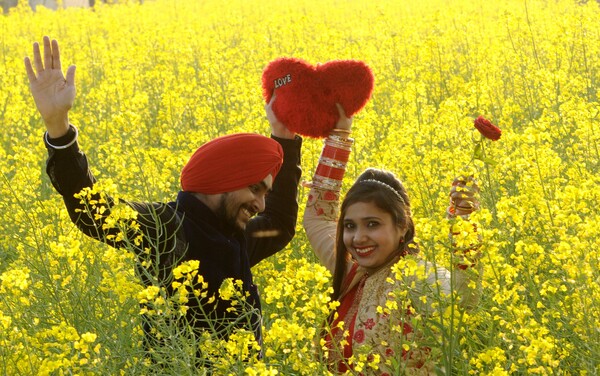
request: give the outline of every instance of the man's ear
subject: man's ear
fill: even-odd
[[[205,194],[197,192],[193,192],[192,195],[202,202],[214,212],[218,209],[224,193],[214,194]]]

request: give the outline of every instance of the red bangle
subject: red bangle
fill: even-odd
[[[318,175],[332,179],[337,180],[342,180],[344,175],[345,170],[325,165],[320,163],[317,167],[315,174]]]
[[[347,162],[349,158],[350,154],[350,151],[348,150],[337,148],[334,147],[329,145],[325,145],[322,152],[322,157],[324,157],[334,159],[343,162]]]

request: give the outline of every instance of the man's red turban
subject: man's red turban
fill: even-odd
[[[277,141],[261,135],[252,133],[239,133],[215,138],[200,147],[192,156],[182,171],[180,180],[183,191],[196,192],[206,194],[214,194],[230,192],[238,190],[261,181],[270,174],[275,178],[283,162],[283,149]]]

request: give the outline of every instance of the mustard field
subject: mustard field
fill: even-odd
[[[0,19],[0,375],[202,375],[208,372],[193,359],[197,349],[214,361],[215,375],[329,375],[320,333],[333,305],[330,299],[331,276],[312,253],[299,219],[296,236],[285,250],[258,265],[253,271],[263,301],[264,358],[248,356],[253,337],[240,331],[225,343],[207,334],[192,340],[183,337],[163,353],[161,367],[150,361],[143,345],[140,303],[152,302],[165,326],[164,336],[177,337],[168,321],[179,314],[157,289],[144,287],[135,276],[133,255],[124,249],[114,249],[83,236],[71,222],[59,194],[55,192],[45,172],[44,126],[30,95],[22,58],[32,55],[32,43],[47,35],[60,41],[63,68],[76,64],[77,98],[69,118],[80,130],[79,140],[102,190],[117,198],[167,202],[176,198],[181,169],[199,145],[217,136],[242,131],[269,134],[261,88],[261,72],[270,61],[283,56],[297,57],[314,64],[337,59],[359,59],[370,65],[376,80],[371,100],[353,119],[354,146],[342,191],[368,166],[390,169],[402,179],[410,193],[422,257],[444,266],[451,264],[446,213],[450,183],[468,165],[477,174],[481,190],[481,210],[472,217],[481,227],[483,278],[481,303],[474,309],[464,312],[453,306],[434,317],[417,318],[431,331],[426,343],[410,343],[405,346],[427,346],[438,358],[438,373],[457,375],[600,375],[600,6],[597,1],[553,0],[418,0],[345,1],[161,0],[115,4],[98,3],[94,8],[32,9],[23,0]],[[472,123],[480,114],[502,129],[501,140],[484,142],[485,163],[473,159],[475,141],[480,138]],[[304,138],[303,180],[310,180],[322,148],[323,140]],[[357,354],[353,362],[357,374],[378,374],[374,360]],[[195,276],[194,265],[182,265],[176,272],[180,287]],[[301,187],[299,199],[301,212],[309,189]],[[235,296],[235,283],[222,289]]]

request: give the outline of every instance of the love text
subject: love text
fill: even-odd
[[[291,83],[292,79],[291,78],[291,74],[287,74],[286,76],[279,78],[278,78],[274,80],[275,88],[278,88],[285,85],[289,83]]]

